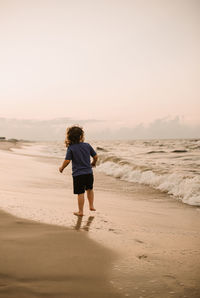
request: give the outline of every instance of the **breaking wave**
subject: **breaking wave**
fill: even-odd
[[[112,161],[106,160],[97,167],[98,171],[102,172],[106,174],[122,180],[131,182],[135,182],[147,185],[159,190],[167,193],[174,196],[179,199],[184,203],[196,206],[200,206],[200,178],[198,177],[191,178],[180,175],[174,173],[170,174],[159,174],[155,173],[151,170],[144,171],[137,169],[135,169],[131,166],[127,164],[120,164]]]
[[[158,151],[150,151],[146,153],[148,154],[161,153],[167,153],[164,151],[160,150]]]

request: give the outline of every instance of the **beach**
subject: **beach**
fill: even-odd
[[[97,244],[83,234],[52,225],[38,224],[35,222],[19,219],[2,212],[0,213],[1,223],[0,229],[1,231],[1,237],[0,241],[1,245],[0,270],[0,297],[89,297],[121,297],[115,294],[108,281],[108,272],[111,260],[113,259],[111,252]]]
[[[63,159],[36,155],[32,149],[36,144],[17,144],[0,145],[5,147],[0,150],[1,170],[1,203],[0,263],[0,297],[78,297],[150,297],[154,298],[181,297],[196,298],[200,296],[200,208],[196,206],[189,206],[163,192],[141,184],[120,180],[95,170],[95,202],[96,212],[89,211],[87,201],[85,205],[85,215],[82,219],[72,216],[77,207],[76,197],[72,194],[72,185],[71,168],[67,168],[62,175],[57,171]]]

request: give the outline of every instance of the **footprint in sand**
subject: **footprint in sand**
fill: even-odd
[[[172,275],[168,274],[164,274],[166,275],[163,275],[163,277],[171,278],[172,279],[176,279],[176,277]]]
[[[146,255],[142,254],[144,255],[139,255],[138,257],[139,259],[143,259],[147,258],[147,255]]]
[[[140,243],[144,243],[144,242],[138,239],[133,239],[137,242]]]
[[[112,228],[107,229],[109,230],[107,231],[112,232],[115,234],[119,235],[120,233],[120,231]]]

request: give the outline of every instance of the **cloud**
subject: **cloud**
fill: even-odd
[[[186,138],[200,138],[200,125],[191,125],[184,123],[178,116],[172,119],[168,118],[160,118],[146,125],[142,123],[132,127],[128,127],[124,126],[118,127],[115,122],[110,122],[102,120],[90,119],[86,120],[82,120],[67,118],[58,118],[50,120],[36,120],[12,119],[0,118],[0,136],[4,136],[8,138],[16,138],[20,139],[48,141],[55,140],[59,141],[64,139],[66,127],[74,124],[78,124],[84,126],[87,139],[102,139],[106,140],[113,139],[153,139]]]
[[[69,118],[59,118],[48,120],[38,120],[14,119],[0,118],[0,136],[4,136],[8,138],[15,138],[20,139],[45,141],[58,140],[63,140],[65,136],[66,127],[71,125],[76,124],[87,126],[92,124],[101,123],[101,120],[92,119],[84,120],[76,120]]]
[[[119,128],[113,128],[115,127],[114,123],[107,127],[103,129],[96,132],[95,135],[91,135],[91,138],[100,139],[107,139],[105,140],[114,139],[159,139],[182,138],[200,138],[200,125],[191,125],[187,124],[178,116],[171,119],[169,117],[157,119],[147,125],[141,123],[133,127],[129,127],[123,126]]]
[[[181,121],[180,117],[176,117],[172,119],[166,118],[157,119],[148,125],[140,124],[132,128],[122,128],[119,130],[119,134],[125,138],[143,139],[148,138],[156,138],[160,139],[160,138],[164,139],[175,138],[195,138],[200,137],[200,125],[192,126],[185,123]]]

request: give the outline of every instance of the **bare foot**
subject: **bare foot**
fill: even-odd
[[[97,210],[93,207],[89,209],[92,211],[96,211]]]
[[[72,213],[77,216],[83,216],[83,213],[77,212]]]

